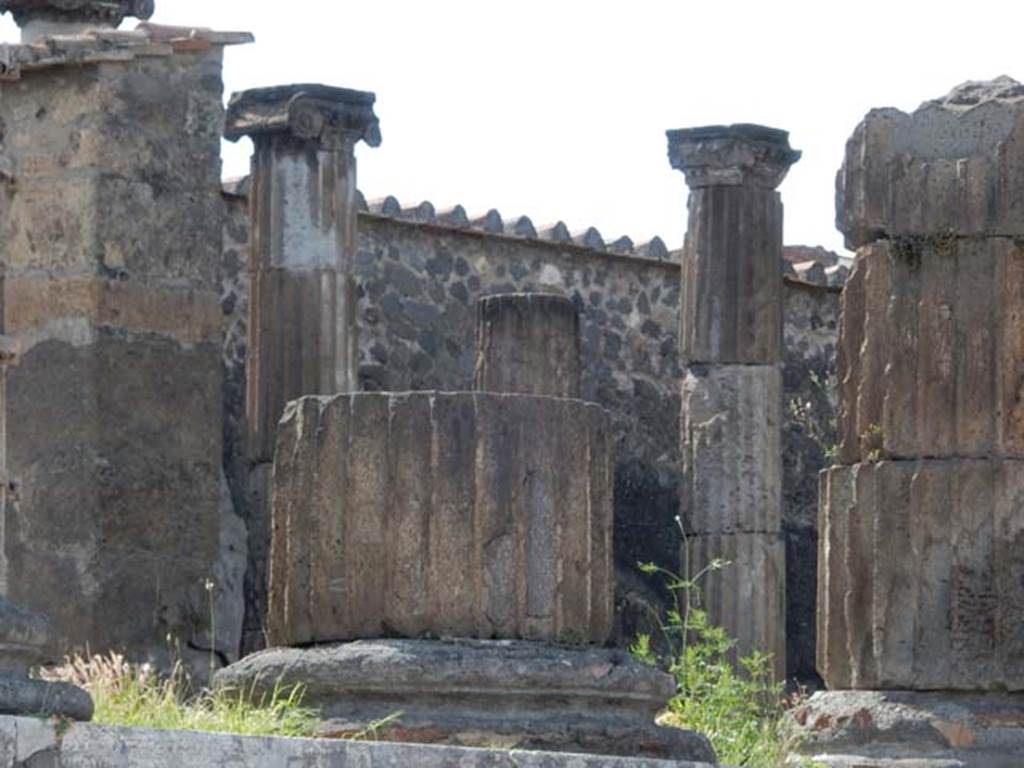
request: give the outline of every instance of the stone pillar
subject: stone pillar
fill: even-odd
[[[479,391],[516,393],[578,398],[580,393],[580,326],[578,309],[570,299],[556,295],[533,293],[488,296],[479,300],[477,307],[477,325],[475,389]]]
[[[52,617],[61,651],[119,649],[137,658],[167,662],[169,636],[207,665],[211,641],[229,659],[237,653],[239,627],[218,620],[216,640],[210,640],[211,596],[203,584],[217,577],[222,511],[219,268],[223,216],[220,192],[220,144],[223,121],[221,74],[224,44],[251,40],[250,36],[145,25],[132,33],[81,29],[118,21],[134,5],[116,2],[4,2],[25,23],[57,21],[79,33],[47,39],[45,44],[7,46],[0,104],[5,164],[15,181],[0,216],[0,256],[4,265],[3,324],[21,351],[7,382],[8,468],[19,484],[17,496],[6,505],[3,523],[7,597]]]
[[[250,90],[233,95],[228,108],[226,138],[236,141],[248,135],[253,141],[250,205],[250,282],[246,417],[250,480],[250,565],[247,584],[246,648],[260,648],[266,602],[266,563],[269,550],[270,476],[277,425],[288,402],[304,395],[331,394],[356,390],[358,349],[352,265],[356,247],[356,144],[363,141],[374,147],[380,144],[379,124],[373,110],[374,94],[320,85],[294,85]]]
[[[881,756],[895,758],[943,757],[944,750],[972,765],[1016,765],[1002,753],[1024,738],[1024,411],[1019,393],[1024,389],[1024,170],[1024,86],[1006,78],[986,83],[968,83],[909,114],[890,109],[871,111],[850,139],[838,186],[837,219],[850,245],[857,247],[857,261],[844,293],[839,348],[841,463],[822,473],[820,499],[818,668],[832,692],[814,696],[802,720],[847,725],[807,730],[807,750],[829,753],[862,754],[860,745],[889,742]]]
[[[785,676],[785,550],[782,535],[781,493],[782,351],[782,204],[776,189],[800,154],[790,148],[786,132],[754,125],[734,125],[669,131],[669,162],[684,173],[690,190],[688,231],[682,262],[680,349],[686,367],[681,403],[682,517],[689,533],[685,562],[692,576],[721,558],[730,564],[708,573],[702,584],[709,618],[737,639],[738,656],[761,650],[772,654],[777,677]]]

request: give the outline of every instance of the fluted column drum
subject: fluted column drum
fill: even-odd
[[[509,394],[416,392],[412,393],[353,393],[330,397],[307,397],[290,404],[280,425],[275,461],[268,631],[270,644],[283,646],[382,637],[460,637],[540,640],[573,643],[604,643],[612,620],[612,473],[608,417],[601,407],[577,400]]]

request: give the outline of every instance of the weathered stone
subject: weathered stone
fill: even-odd
[[[845,463],[881,458],[1024,456],[1024,406],[1019,395],[1024,382],[1020,361],[1024,348],[1024,248],[1010,238],[948,239],[878,242],[862,248],[845,292],[838,365],[841,399],[839,459]]]
[[[682,260],[681,355],[688,362],[711,363],[775,364],[781,360],[782,329],[781,302],[782,244],[782,205],[775,188],[801,154],[790,149],[786,132],[757,126],[742,125],[701,128],[669,132],[669,155],[672,166],[683,171],[691,189],[687,238]]]
[[[247,135],[254,139],[252,190],[250,198],[251,236],[250,342],[247,407],[249,453],[254,462],[271,460],[276,426],[287,402],[301,396],[349,391],[357,388],[357,328],[352,263],[355,256],[356,216],[356,172],[354,145],[362,139],[374,146],[380,143],[379,126],[373,111],[374,94],[316,85],[296,85],[247,91],[232,96],[225,135],[233,141]]]
[[[116,27],[128,16],[147,20],[154,12],[154,0],[0,0],[0,13],[11,13],[17,23],[22,29],[22,39],[27,42],[52,34],[69,34],[89,26],[103,26]]]
[[[682,383],[680,448],[682,455],[682,500],[683,520],[688,529],[698,533],[761,532],[779,533],[782,524],[781,510],[782,456],[781,446],[782,376],[778,366],[690,366]]]
[[[543,395],[559,397],[578,398],[580,393],[580,352],[579,313],[571,300],[557,295],[527,293],[490,296],[481,299],[477,305],[477,331],[475,379],[475,390],[482,391]]]
[[[687,759],[714,762],[716,756],[705,738],[692,732],[655,726],[654,719],[676,689],[671,676],[641,663],[622,650],[572,649],[540,643],[497,641],[386,640],[299,649],[273,649],[249,657],[217,674],[216,685],[247,692],[256,698],[273,690],[276,685],[303,685],[306,703],[320,710],[324,731],[337,737],[364,731],[368,725],[401,711],[396,720],[376,730],[378,740],[473,746],[501,745],[511,749],[537,749],[635,757]]]
[[[91,698],[86,692],[72,685],[29,679],[28,675],[31,667],[49,660],[53,647],[53,626],[42,615],[17,607],[4,597],[0,597],[0,714],[55,715],[86,721],[92,718],[93,706]]]
[[[955,460],[890,461],[833,468],[822,474],[822,515],[819,544],[819,669],[830,688],[943,690],[1024,690],[1024,624],[1019,620],[1024,608],[1024,518],[1019,511],[1024,492],[1024,462],[1017,460]]]
[[[370,393],[304,399],[290,404],[280,425],[274,472],[274,528],[270,570],[268,635],[275,646],[382,636],[442,636],[515,638],[604,643],[610,628],[613,590],[612,561],[612,471],[607,416],[600,407],[577,400],[482,393],[445,394],[427,392],[398,395]]]
[[[61,651],[89,648],[94,653],[116,648],[139,658],[167,658],[168,634],[180,642],[185,656],[191,644],[209,631],[209,598],[202,585],[213,575],[217,558],[221,493],[221,336],[218,300],[223,215],[219,169],[222,45],[205,43],[186,52],[167,47],[159,56],[92,63],[68,54],[67,64],[21,73],[20,81],[4,84],[0,107],[5,144],[17,180],[0,215],[0,257],[5,265],[3,324],[23,350],[19,365],[8,374],[8,467],[19,488],[3,512],[6,593],[19,603],[39,608],[53,618]],[[102,43],[88,34],[87,45],[115,50],[120,43]],[[223,644],[238,645],[224,627]],[[34,46],[14,46],[14,56]]]
[[[819,765],[835,768],[893,768],[915,766],[926,768],[1017,768],[1024,745],[1024,697],[1017,695],[984,694],[924,693],[901,691],[831,691],[817,693],[790,713],[799,752]]]
[[[943,99],[928,101],[910,115],[895,109],[871,110],[848,142],[845,161],[837,180],[837,227],[845,234],[848,247],[856,248],[881,238],[950,233],[966,236],[1024,236],[1024,200],[1013,191],[1024,188],[1024,86],[1004,76],[988,83],[965,83]]]
[[[337,739],[301,739],[72,724],[56,724],[35,719],[0,717],[0,767],[43,766],[54,768],[177,768],[185,764],[199,768],[230,765],[245,766],[302,766],[306,768],[339,768],[347,765],[362,768],[532,768],[710,768],[708,763],[640,758],[508,750],[499,745],[483,749]]]
[[[701,603],[713,625],[723,627],[736,644],[730,654],[734,660],[758,652],[771,654],[771,668],[776,680],[784,680],[786,673],[785,595],[786,584],[785,546],[781,533],[723,533],[718,534],[699,534],[688,536],[684,546],[686,571],[691,579],[705,571],[697,583],[701,593]]]

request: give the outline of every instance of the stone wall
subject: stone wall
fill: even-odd
[[[663,597],[658,581],[647,582],[636,570],[637,561],[652,561],[669,568],[679,568],[679,459],[678,436],[681,372],[678,353],[679,263],[659,240],[636,247],[626,237],[608,245],[594,228],[573,237],[563,223],[539,228],[526,218],[504,221],[496,211],[471,222],[461,208],[439,213],[428,204],[404,211],[392,197],[364,208],[359,218],[356,271],[360,338],[359,379],[364,391],[468,390],[473,388],[476,300],[484,295],[522,291],[558,292],[574,300],[581,314],[582,398],[600,403],[610,412],[615,454],[615,541],[618,588],[615,642],[628,642],[639,628],[649,626],[649,608]],[[845,269],[808,261],[788,270],[785,295],[787,359],[785,400],[814,401],[813,421],[829,424],[834,403],[827,391],[835,343],[838,289],[824,284],[844,279]],[[824,439],[798,417],[787,415],[786,453],[796,449],[800,459],[786,462],[784,515],[792,547],[799,547],[789,576],[801,609],[800,642],[808,650],[792,655],[808,665],[800,674],[813,673],[814,532],[817,469],[825,465]],[[230,219],[225,238],[224,308],[229,331],[225,346],[225,449],[228,462],[238,462],[244,385],[244,340],[247,298],[243,259],[247,226],[244,181],[226,186]],[[266,521],[250,520],[250,546],[254,560],[266,560]],[[236,502],[244,503],[245,477],[236,471],[231,479]],[[265,589],[258,578],[249,585],[250,602]]]

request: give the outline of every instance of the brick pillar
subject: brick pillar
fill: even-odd
[[[305,395],[332,394],[357,390],[357,331],[355,321],[355,287],[351,269],[356,247],[356,144],[362,140],[375,147],[381,142],[372,93],[315,85],[295,85],[251,90],[233,95],[229,105],[226,136],[233,141],[248,135],[254,141],[250,202],[250,303],[246,410],[248,453],[250,464],[250,565],[247,590],[246,648],[262,647],[262,624],[266,603],[266,563],[269,544],[269,487],[277,425],[288,402]]]
[[[709,573],[702,583],[709,618],[736,638],[739,656],[757,650],[772,653],[777,676],[785,675],[785,556],[781,516],[782,204],[776,188],[800,154],[790,148],[786,132],[754,125],[708,127],[668,132],[671,165],[684,172],[690,191],[688,232],[682,262],[680,350],[687,369],[682,388],[681,429],[683,521],[689,532],[686,560],[691,576],[722,557],[732,564]]]
[[[4,263],[3,328],[19,345],[19,362],[7,375],[8,468],[18,482],[18,495],[6,505],[3,523],[7,597],[52,616],[63,649],[124,650],[133,656],[166,661],[169,635],[180,643],[187,661],[189,649],[209,647],[210,597],[203,584],[216,576],[222,517],[219,266],[223,220],[220,192],[220,144],[223,119],[221,75],[224,44],[250,40],[250,36],[146,26],[128,34],[102,28],[121,20],[131,3],[13,1],[1,4],[24,24],[53,23],[75,35],[49,38],[44,45],[9,45],[0,108],[4,129],[3,155],[15,183],[0,216],[0,254]],[[228,657],[237,651],[239,629],[218,621],[216,645]]]
[[[477,306],[477,327],[475,389],[483,391],[543,395],[578,399],[580,392],[580,325],[578,309],[570,299],[556,295],[524,293],[490,296],[480,299]]]

